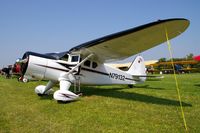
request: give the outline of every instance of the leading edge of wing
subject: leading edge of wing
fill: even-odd
[[[146,24],[133,28],[119,32],[105,36],[94,40],[90,41],[87,42],[74,47],[69,50],[70,52],[74,52],[79,50],[83,48],[86,49],[84,48],[88,48],[101,43],[108,41],[112,39],[120,37],[126,35],[131,34],[131,33],[139,31],[152,26],[163,23],[170,21],[175,21],[179,20],[188,21],[189,24],[189,20],[188,20],[184,18],[174,18],[170,19],[160,20]]]

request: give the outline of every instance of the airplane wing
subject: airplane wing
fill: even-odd
[[[79,53],[83,56],[86,56],[91,53],[95,54],[95,59],[101,62],[108,62],[110,61],[123,59],[136,54],[140,53],[144,51],[160,44],[164,42],[166,42],[166,35],[165,31],[167,30],[169,39],[171,39],[179,35],[186,30],[189,25],[189,20],[181,18],[177,18],[173,19],[159,20],[158,21],[147,24],[141,26],[116,33],[106,36],[84,43],[73,48],[69,50],[69,52],[74,53]]]

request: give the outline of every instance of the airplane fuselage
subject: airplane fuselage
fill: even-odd
[[[87,60],[85,63],[81,64],[81,66],[75,69],[73,72],[74,77],[70,78],[70,82],[74,83],[75,79],[79,78],[81,84],[90,85],[102,85],[121,84],[134,84],[144,81],[138,78],[133,78],[133,76],[119,69],[115,68],[112,67],[107,64],[102,64],[95,62],[91,60]],[[67,74],[78,62],[79,64],[79,60],[76,62],[72,62],[61,60],[52,59],[31,55],[29,55],[29,59],[27,69],[25,73],[25,75],[29,75],[33,77],[41,80],[43,79],[50,80],[56,82],[58,82],[59,77],[64,74]]]

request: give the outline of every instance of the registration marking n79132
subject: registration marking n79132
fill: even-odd
[[[125,76],[120,74],[114,73],[110,73],[109,75],[109,79],[110,78],[118,80],[123,80],[124,81],[125,80]]]

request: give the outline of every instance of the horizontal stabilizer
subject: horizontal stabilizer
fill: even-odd
[[[143,77],[152,78],[163,79],[165,77],[163,76],[159,76],[147,75],[131,75],[134,77]]]

